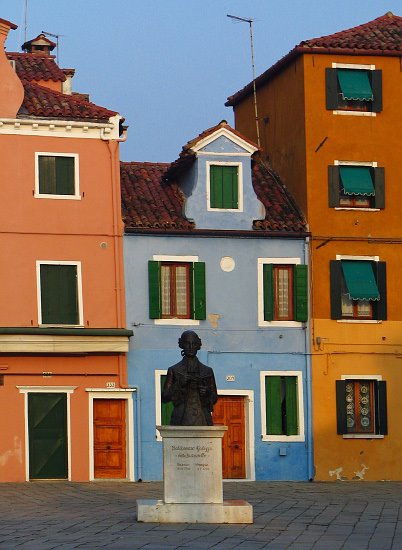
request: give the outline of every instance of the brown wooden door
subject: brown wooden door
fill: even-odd
[[[94,408],[93,412],[94,422],[94,478],[112,478],[117,479],[126,478],[126,435],[125,400],[117,399],[95,399],[93,403]]]
[[[222,456],[223,478],[228,479],[242,479],[246,477],[245,456],[245,431],[244,408],[244,398],[240,396],[219,396],[218,401],[214,407],[213,420],[215,425],[226,425],[228,429],[223,438],[222,443]]]

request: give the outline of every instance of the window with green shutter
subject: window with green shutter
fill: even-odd
[[[188,262],[148,261],[149,300],[149,315],[151,319],[194,319],[201,320],[206,319],[205,276],[205,262]]]
[[[275,321],[291,321],[306,322],[308,318],[308,273],[306,265],[283,264],[263,263],[262,268],[263,290],[263,320],[268,322]]]
[[[239,208],[239,167],[236,165],[218,165],[210,165],[210,187],[209,191],[210,201],[210,208],[217,209],[227,209],[231,210]]]
[[[266,421],[266,435],[282,435],[289,436],[298,435],[299,431],[298,412],[298,381],[296,376],[283,376],[279,375],[275,376],[265,376]]]
[[[348,165],[340,164],[328,166],[328,205],[332,208],[370,208],[381,209],[385,208],[385,173],[383,167],[376,167],[369,165]]]
[[[41,263],[39,266],[40,288],[40,303],[41,307],[40,324],[61,325],[78,325],[82,324],[80,320],[79,305],[78,282],[78,268],[77,264],[49,264]]]
[[[379,112],[382,110],[382,71],[351,67],[347,68],[326,68],[326,109],[332,110]]]
[[[38,179],[37,186],[39,195],[75,196],[77,193],[77,187],[75,179],[75,168],[76,156],[48,155],[39,154],[37,158],[38,166]]]

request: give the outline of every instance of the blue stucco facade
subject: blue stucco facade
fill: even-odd
[[[259,271],[262,258],[308,265],[308,248],[305,237],[261,236],[251,228],[253,220],[264,217],[264,209],[254,192],[251,179],[251,150],[229,136],[221,135],[197,150],[197,159],[184,178],[181,187],[186,197],[185,216],[194,220],[197,229],[214,229],[212,233],[176,234],[126,234],[124,239],[125,279],[127,311],[127,327],[134,331],[128,356],[128,383],[136,389],[135,425],[136,480],[162,480],[162,444],[155,426],[160,422],[160,376],[173,364],[180,360],[179,337],[184,330],[192,329],[201,337],[202,347],[198,354],[199,359],[214,370],[219,394],[223,396],[240,396],[244,403],[245,449],[245,479],[272,480],[306,480],[312,478],[312,460],[309,334],[307,322],[269,323],[261,322],[262,297]],[[157,258],[205,262],[206,320],[157,320],[149,318],[148,277],[148,261]],[[271,439],[263,433],[265,402],[264,376],[271,372],[298,375],[299,433],[297,437]],[[207,182],[208,163],[218,161],[242,164],[242,212],[208,211]]]

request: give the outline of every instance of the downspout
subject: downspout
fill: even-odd
[[[136,481],[141,482],[142,480],[142,444],[141,421],[141,398],[140,387],[137,385],[127,384],[128,389],[133,389],[135,392],[135,405],[136,427],[135,432],[136,436],[135,447],[137,450],[137,454],[136,469],[137,473],[136,477]]]
[[[313,444],[312,407],[312,369],[311,350],[310,327],[310,320],[311,310],[308,319],[307,326],[305,332],[305,347],[306,369],[306,378],[307,390],[306,394],[307,400],[307,435],[308,433],[307,442],[307,459],[308,477],[309,481],[314,481],[314,467]],[[309,271],[309,298],[311,295],[311,278],[312,274],[309,250],[310,242],[309,237],[307,237],[304,244],[304,263],[309,266],[308,273]]]

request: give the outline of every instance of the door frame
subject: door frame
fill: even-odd
[[[17,390],[24,395],[24,412],[25,434],[25,473],[26,481],[30,481],[29,468],[29,437],[28,414],[28,393],[61,393],[66,394],[67,402],[67,461],[68,481],[71,481],[71,433],[70,410],[70,396],[77,388],[77,386],[17,386]]]
[[[88,393],[89,411],[89,481],[96,481],[94,473],[94,436],[93,403],[94,399],[116,399],[125,400],[126,432],[126,480],[131,481],[135,481],[134,473],[135,469],[134,458],[134,426],[133,403],[132,395],[135,390],[131,389],[116,389],[94,388],[85,388]]]
[[[238,482],[247,481],[255,481],[255,442],[254,413],[254,390],[243,390],[219,389],[218,387],[218,396],[225,396],[244,397],[244,415],[245,437],[245,457],[246,477],[243,479],[229,479],[223,481],[234,481]]]

